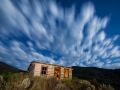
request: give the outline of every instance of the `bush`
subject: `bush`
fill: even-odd
[[[59,83],[58,83],[56,87],[55,86],[54,90],[68,90],[65,84]]]
[[[110,86],[111,85],[105,86],[107,85],[104,84],[100,85],[100,86],[99,90],[116,90]]]
[[[95,86],[91,84],[91,83],[86,80],[81,80],[80,82],[79,89],[82,90],[95,90]]]
[[[26,79],[23,79],[22,83],[18,85],[19,88],[26,89],[30,86],[31,83],[29,78],[24,78]]]
[[[0,87],[4,85],[5,83],[4,78],[3,80],[3,76],[0,75]]]
[[[6,81],[7,80],[5,84],[0,88],[2,90],[25,90],[28,86],[30,83],[29,79],[30,81],[29,77],[30,78],[29,74],[13,73],[15,74],[10,73],[7,75],[3,77],[6,77]],[[26,78],[27,78],[27,79],[26,80]]]

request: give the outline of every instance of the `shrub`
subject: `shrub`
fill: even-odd
[[[29,78],[25,78],[25,80],[24,78],[22,82],[18,87],[25,89],[27,89],[30,85],[31,83]]]
[[[79,89],[82,90],[95,90],[95,86],[91,84],[91,83],[86,80],[81,80],[80,82]]]
[[[28,87],[29,82],[28,84],[29,80],[28,80],[30,76],[27,74],[13,73],[15,74],[11,73],[8,73],[8,75],[5,75],[6,79],[6,83],[4,84],[5,85],[0,88],[2,90],[25,90],[26,88],[27,87]],[[26,80],[26,78],[27,78],[27,79]],[[25,82],[26,82],[26,83],[25,84]]]
[[[59,83],[58,83],[54,90],[68,90],[65,84]]]
[[[109,85],[108,86],[104,84],[100,85],[100,86],[99,90],[116,90]]]
[[[0,87],[4,85],[5,83],[4,78],[3,80],[3,76],[0,75]]]
[[[91,88],[89,87],[85,90],[91,90]]]
[[[96,81],[98,80],[94,79],[91,81],[91,85],[92,83],[96,88],[98,90],[98,87],[100,87],[100,84]]]

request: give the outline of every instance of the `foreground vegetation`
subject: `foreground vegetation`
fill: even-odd
[[[86,81],[88,80],[83,80],[75,78],[71,79],[73,80],[65,79],[57,81],[56,80],[54,77],[47,78],[43,77],[35,77],[28,75],[30,74],[20,73],[8,73],[8,75],[1,75],[0,78],[0,90],[114,90],[110,85],[100,84],[95,80],[91,81],[93,82]]]
[[[73,79],[71,80],[65,79],[57,81],[56,81],[54,77],[47,78],[43,77],[35,77],[31,76],[26,72],[23,73],[23,71],[13,67],[9,65],[2,62],[0,62],[0,90],[120,90],[120,69],[114,70],[103,69],[92,67],[73,67]]]

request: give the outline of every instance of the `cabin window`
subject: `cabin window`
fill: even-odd
[[[41,73],[42,75],[46,75],[47,73],[47,67],[43,66],[41,68]]]

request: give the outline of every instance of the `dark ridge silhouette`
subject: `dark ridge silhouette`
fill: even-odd
[[[120,90],[120,69],[108,69],[93,67],[82,67],[74,66],[72,67],[73,69],[73,77],[76,77],[80,79],[84,79],[89,81],[92,82],[93,80],[97,80],[98,82],[102,84],[103,83],[107,85],[111,85],[113,87],[118,89],[115,90]]]
[[[2,74],[15,73],[20,71],[24,71],[19,69],[18,69],[14,67],[3,62],[0,62],[0,74]]]

